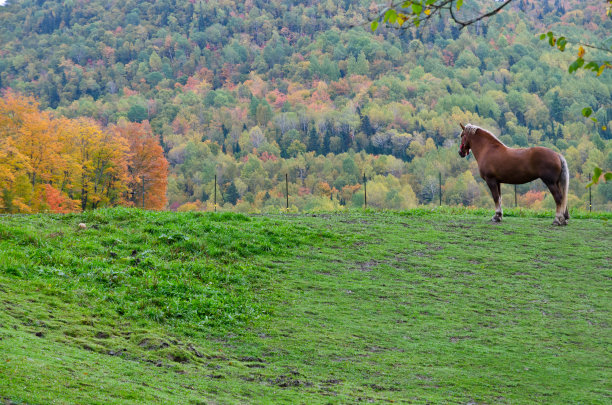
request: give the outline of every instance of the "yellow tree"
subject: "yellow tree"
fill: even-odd
[[[125,140],[110,131],[104,132],[94,121],[81,119],[79,120],[66,120],[60,134],[63,153],[65,157],[65,169],[61,186],[61,190],[67,192],[70,197],[80,199],[82,210],[108,205],[117,205],[125,202],[123,197],[127,190],[128,177],[127,170],[127,162],[128,146]]]
[[[57,151],[58,147],[54,129],[51,124],[51,120],[47,113],[37,111],[27,112],[23,115],[23,121],[15,138],[15,145],[25,157],[29,165],[28,176],[33,187],[42,183],[51,181],[53,171],[59,158]]]
[[[7,90],[0,99],[0,180],[1,202],[0,210],[7,212],[26,212],[30,211],[23,199],[16,196],[16,192],[23,189],[23,175],[32,171],[29,159],[20,149],[18,144],[21,135],[20,130],[27,114],[37,111],[37,105],[33,99],[24,97]]]

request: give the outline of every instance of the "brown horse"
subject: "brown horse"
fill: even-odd
[[[520,148],[508,148],[490,132],[470,124],[464,125],[460,124],[462,129],[459,153],[461,157],[467,156],[471,149],[478,164],[480,175],[490,188],[496,208],[495,214],[492,218],[492,222],[500,222],[502,218],[501,197],[500,183],[523,184],[540,178],[549,189],[556,203],[556,214],[553,225],[566,225],[569,218],[567,203],[569,180],[569,173],[566,160],[562,155],[550,149],[542,147]]]

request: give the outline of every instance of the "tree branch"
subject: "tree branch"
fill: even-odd
[[[568,42],[569,43],[573,43],[580,46],[586,47],[597,50],[603,51],[608,53],[612,53],[612,47],[610,48],[606,48],[598,46],[588,44],[576,41],[569,39],[565,38]]]
[[[479,21],[491,17],[499,12],[514,0],[507,0],[502,4],[489,12],[479,15],[472,19],[464,21],[459,19],[455,14],[455,7],[456,0],[440,0],[440,1],[427,6],[432,12],[424,18],[418,20],[426,24],[431,20],[433,16],[437,14],[440,15],[442,10],[448,10],[451,18],[456,24],[460,25],[460,30]],[[388,10],[392,10],[403,11],[402,4],[404,4],[405,0],[393,0],[377,14],[374,18],[369,18],[366,22],[358,25],[365,25],[383,17]],[[408,24],[399,28],[409,28],[415,26],[412,24]],[[409,11],[408,15],[412,15],[418,18],[421,16],[412,14]]]
[[[452,20],[457,24],[461,25],[461,29],[465,27],[473,24],[481,20],[492,16],[496,14],[509,4],[515,0],[507,0],[505,3],[487,13],[481,15],[473,19],[466,21],[460,21],[455,15],[453,11],[453,5],[454,1],[450,1],[450,3],[444,4],[448,7]]]

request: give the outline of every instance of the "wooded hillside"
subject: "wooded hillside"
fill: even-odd
[[[275,209],[284,205],[285,172],[289,175],[291,204],[296,210],[363,205],[362,176],[367,178],[369,206],[398,209],[437,202],[439,174],[443,180],[443,204],[490,206],[488,191],[478,177],[475,160],[460,160],[456,152],[459,122],[478,124],[494,132],[507,146],[549,146],[564,153],[572,174],[570,206],[585,206],[589,193],[584,187],[595,166],[612,169],[612,135],[611,74],[608,70],[598,77],[588,71],[569,76],[567,66],[577,50],[560,53],[537,38],[551,28],[559,34],[595,42],[609,35],[612,20],[605,15],[605,2],[553,1],[548,2],[518,1],[482,23],[460,30],[443,18],[416,31],[380,29],[370,32],[367,17],[376,13],[376,3],[365,1],[174,1],[23,1],[0,7],[0,87],[35,97],[52,120],[92,118],[103,131],[129,139],[121,128],[150,128],[168,159],[167,200],[169,209],[211,209],[215,174],[220,185],[219,202],[232,209],[245,211]],[[522,207],[553,207],[553,202],[540,183],[519,186]],[[600,210],[612,206],[612,183],[593,188],[593,200]],[[134,175],[121,192],[138,205],[141,201]],[[6,195],[18,193],[18,179],[4,176],[0,181]],[[469,1],[460,11],[468,16],[493,1]],[[32,188],[57,184],[44,177],[32,178],[32,170],[26,171]],[[582,108],[592,106],[597,124],[581,115]],[[64,193],[65,198],[82,200],[84,193]],[[100,204],[122,203],[127,197],[102,200]],[[4,201],[2,210],[22,210]],[[22,202],[32,210],[35,204],[26,196]],[[0,127],[0,136],[6,139],[7,127]]]

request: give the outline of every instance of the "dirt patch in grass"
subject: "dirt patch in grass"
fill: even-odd
[[[377,260],[368,260],[370,261],[362,262],[358,262],[357,265],[359,266],[359,270],[363,272],[370,272],[382,262]]]
[[[110,338],[111,335],[109,333],[102,331],[98,332],[97,332],[95,336],[98,339],[106,339]]]
[[[283,388],[294,387],[309,387],[313,386],[313,383],[303,378],[297,378],[302,376],[298,373],[294,372],[290,374],[284,374],[279,376],[274,379],[269,379],[268,382],[273,385]]]

